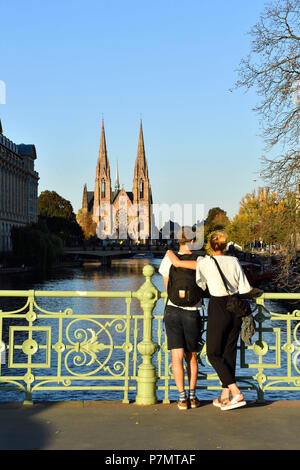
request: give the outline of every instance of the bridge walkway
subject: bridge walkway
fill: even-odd
[[[198,451],[245,450],[300,450],[300,401],[277,401],[264,404],[248,403],[246,407],[227,412],[223,412],[212,406],[210,402],[202,402],[202,406],[196,409],[185,411],[179,411],[174,403],[143,406],[118,402],[81,402],[37,403],[32,406],[25,406],[20,403],[0,404],[0,450],[103,450],[100,454],[101,458],[110,457],[114,454],[118,456],[118,451],[138,451],[147,450],[157,454],[159,450],[170,451],[195,451],[199,467],[203,454]]]

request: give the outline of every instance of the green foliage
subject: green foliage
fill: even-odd
[[[54,217],[63,218],[70,221],[75,221],[76,217],[73,211],[73,207],[69,201],[63,198],[54,191],[48,191],[48,190],[41,193],[38,199],[38,215],[44,217]]]
[[[295,196],[291,193],[287,193],[284,198],[279,199],[275,192],[270,192],[268,188],[259,188],[258,190],[244,196],[240,202],[239,213],[233,218],[231,222],[226,228],[230,240],[244,246],[254,242],[256,240],[263,240],[264,244],[279,245],[284,249],[291,250],[290,241],[292,237],[299,229],[299,215],[297,211]]]
[[[81,244],[84,236],[81,228],[76,219],[71,203],[63,198],[54,191],[43,191],[38,198],[38,207],[39,223],[41,227],[43,226],[45,230],[54,234],[62,240],[64,245],[71,246]]]
[[[49,217],[39,216],[39,224],[43,224],[47,229],[50,232],[54,234],[60,238],[65,246],[71,246],[83,243],[82,242],[83,236],[83,232],[76,220],[72,220],[66,219],[62,217]]]
[[[40,226],[39,224],[33,224],[22,227],[13,227],[11,234],[12,240],[13,251],[19,260],[19,262],[36,269],[41,272],[45,272],[56,262],[57,262],[60,256],[63,252],[63,248],[61,239],[48,231],[44,225]]]
[[[228,225],[230,221],[226,214],[226,212],[222,209],[218,207],[216,207],[209,210],[207,218],[206,218],[204,227],[205,241],[207,242],[211,233],[212,233],[217,230],[224,230],[227,225]]]
[[[80,226],[81,226],[84,236],[85,239],[87,240],[91,238],[96,236],[96,224],[93,220],[92,216],[89,212],[85,211],[81,211],[83,210],[81,208],[78,212],[77,217],[77,221]]]

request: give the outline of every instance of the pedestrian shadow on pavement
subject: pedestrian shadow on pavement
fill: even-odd
[[[271,404],[275,402],[271,401],[259,402],[255,401],[247,401],[247,403],[245,407],[242,408],[250,408],[263,407],[271,405]]]
[[[46,419],[37,419],[42,410],[45,409],[45,406],[37,405],[24,406],[22,403],[6,403],[0,405],[0,418],[1,422],[0,433],[0,450],[36,450],[43,449],[48,441],[56,432],[55,423],[52,423]],[[50,402],[46,407],[53,406]]]

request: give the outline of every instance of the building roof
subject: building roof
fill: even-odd
[[[35,145],[29,144],[21,144],[17,145],[18,154],[21,156],[27,156],[32,158],[35,159],[37,158]]]
[[[118,191],[113,191],[112,194],[112,202],[114,202],[121,191],[122,190],[116,190]],[[130,200],[132,204],[133,202],[133,192],[125,191],[125,192]]]

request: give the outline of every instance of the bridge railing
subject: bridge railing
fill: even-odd
[[[155,404],[158,398],[168,404],[172,390],[176,390],[171,368],[171,358],[167,346],[163,317],[166,294],[159,291],[150,281],[155,269],[148,264],[144,269],[145,282],[136,292],[22,291],[0,291],[0,401],[9,401],[10,392],[21,391],[25,394],[24,404],[29,404],[43,395],[43,401],[59,400],[60,393],[65,400],[76,398],[80,391],[87,399],[96,398],[102,393],[109,400],[114,393],[122,393],[122,402],[127,403],[132,399],[138,404]],[[237,378],[241,388],[254,391],[258,401],[264,401],[266,392],[300,391],[300,311],[293,307],[293,302],[300,300],[300,294],[280,294],[266,293],[254,301],[253,312],[257,329],[251,345],[239,344]],[[198,389],[216,390],[221,388],[218,377],[207,360],[205,342],[199,352],[199,366]],[[278,313],[272,311],[272,300],[282,302],[282,307]]]

